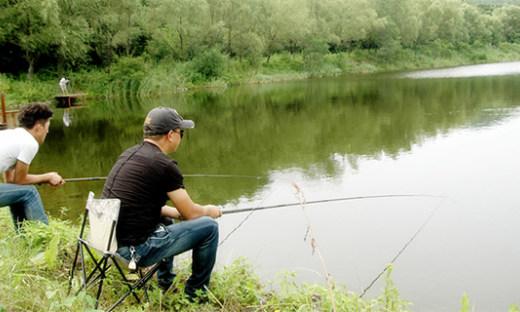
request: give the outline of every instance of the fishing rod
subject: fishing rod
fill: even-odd
[[[185,174],[182,176],[187,177],[198,177],[219,178],[235,178],[256,179],[260,179],[263,177],[259,176],[242,175],[222,174]],[[64,179],[66,183],[67,182],[76,182],[97,181],[102,181],[107,179],[107,177],[83,177],[79,178],[68,178]]]
[[[381,195],[369,195],[365,196],[345,197],[328,199],[309,201],[302,203],[299,202],[266,206],[253,207],[230,209],[223,209],[222,212],[224,214],[232,214],[246,212],[264,210],[297,206],[317,204],[331,202],[346,201],[366,199],[384,198],[407,197],[424,197],[441,198],[441,196],[426,194],[385,194]]]

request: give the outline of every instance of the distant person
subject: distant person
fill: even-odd
[[[59,84],[62,94],[64,95],[68,94],[68,85],[70,81],[64,77],[62,77],[59,82]]]
[[[218,225],[213,219],[220,217],[223,213],[216,205],[200,205],[193,202],[184,186],[183,177],[176,161],[165,155],[175,152],[180,145],[185,129],[194,128],[194,121],[185,120],[172,108],[159,107],[151,110],[144,121],[144,139],[142,143],[128,149],[121,154],[112,169],[104,186],[103,198],[117,198],[121,200],[121,206],[116,232],[118,247],[117,253],[140,266],[148,266],[161,261],[161,266],[157,274],[159,286],[165,291],[170,287],[175,276],[173,269],[173,256],[192,249],[192,273],[185,286],[185,294],[193,301],[199,292],[205,293],[215,261],[218,242]],[[161,223],[164,217],[184,220],[182,222],[166,224]],[[165,205],[169,198],[176,208]]]
[[[53,113],[46,104],[34,103],[22,108],[18,116],[19,128],[0,131],[0,171],[3,175],[4,183],[0,183],[0,207],[9,206],[17,231],[24,220],[36,220],[48,224],[48,218],[44,210],[40,196],[34,184],[46,183],[56,187],[65,183],[62,178],[57,172],[50,172],[42,174],[29,174],[29,167],[40,146],[44,142],[49,130],[50,120]]]

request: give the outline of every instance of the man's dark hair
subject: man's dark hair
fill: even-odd
[[[20,126],[28,129],[32,129],[36,123],[44,123],[54,115],[52,111],[47,104],[41,103],[31,103],[21,109],[18,115],[18,121]]]

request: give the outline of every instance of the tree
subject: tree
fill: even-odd
[[[301,5],[300,0],[264,0],[260,6],[259,17],[262,22],[259,27],[259,32],[265,47],[265,52],[268,62],[271,55],[282,50],[291,42],[298,42],[301,46],[304,38],[309,34],[308,20],[309,19],[307,6]]]
[[[477,43],[492,43],[492,33],[493,31],[491,23],[491,16],[483,13],[482,10],[475,6],[467,4],[464,4],[464,27],[468,33],[468,43],[472,44]]]
[[[0,24],[8,26],[2,31],[0,31],[7,42],[19,48],[22,53],[24,59],[27,63],[27,75],[29,79],[32,78],[37,61],[43,55],[52,53],[55,47],[59,45],[60,26],[59,15],[59,8],[56,1],[52,0],[21,0],[12,5],[8,3],[4,3],[2,8],[3,14],[1,15]]]
[[[66,66],[75,66],[82,62],[87,61],[89,52],[91,49],[92,38],[94,31],[89,23],[88,18],[91,14],[94,0],[59,0],[58,3],[60,8],[59,13],[59,19],[61,23],[60,28],[59,47],[57,50],[59,67]]]
[[[147,16],[146,29],[151,35],[151,40],[150,47],[156,50],[154,54],[171,55],[178,59],[189,59],[203,49],[204,34],[210,28],[209,9],[207,3],[203,0],[156,0],[150,2],[148,9]]]
[[[416,45],[421,23],[419,19],[420,12],[418,2],[415,0],[377,0],[377,11],[379,16],[385,18],[386,23],[388,28],[393,28],[394,38],[392,39],[399,41],[402,46],[407,47],[413,47]]]
[[[502,27],[502,33],[505,39],[509,42],[520,42],[520,6],[509,5],[501,8],[497,9],[496,14],[499,20]]]
[[[468,38],[466,30],[464,27],[464,8],[462,0],[420,0],[422,1],[420,8],[423,13],[421,15],[421,23],[422,27],[419,34],[419,41],[422,43],[428,43],[439,39],[445,42],[456,44],[460,42],[466,42]]]
[[[143,12],[144,6],[140,0],[109,0],[107,19],[108,25],[111,30],[111,46],[122,54],[128,56],[134,54],[135,50],[134,42],[142,35]]]

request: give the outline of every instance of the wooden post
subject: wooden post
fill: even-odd
[[[2,117],[2,123],[7,124],[6,107],[5,99],[5,95],[2,93],[0,96],[1,97],[1,101]]]

